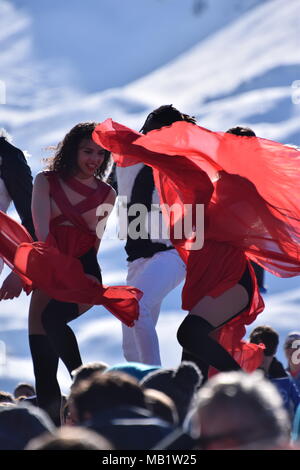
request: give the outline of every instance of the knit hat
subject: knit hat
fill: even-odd
[[[149,365],[136,362],[129,362],[127,363],[123,363],[117,364],[108,368],[105,372],[122,372],[127,374],[130,375],[135,378],[139,381],[141,380],[149,374],[161,368],[160,367],[160,366]]]
[[[174,401],[178,412],[180,424],[181,424],[184,420],[192,402],[195,393],[201,384],[203,379],[201,372],[195,364],[191,362],[182,362],[177,369],[161,369],[151,373],[144,378],[140,383],[145,388],[150,388],[158,390],[165,393],[167,395]]]

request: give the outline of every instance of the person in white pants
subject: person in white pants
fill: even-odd
[[[184,280],[186,271],[185,265],[177,253],[176,249],[169,250],[158,252],[150,258],[140,258],[128,263],[128,267],[127,284],[139,288],[144,294],[140,302],[140,315],[138,320],[133,328],[129,328],[122,324],[123,332],[123,347],[124,355],[127,361],[139,362],[147,364],[161,365],[161,362],[158,337],[156,331],[156,326],[158,319],[162,302],[168,293],[180,284]]]
[[[147,237],[131,237],[129,228],[125,249],[127,253],[128,269],[127,284],[139,288],[144,294],[140,302],[140,317],[133,328],[129,328],[123,325],[123,350],[124,356],[127,361],[139,362],[154,365],[161,365],[159,343],[156,328],[162,302],[169,292],[179,285],[184,280],[186,273],[186,267],[169,240],[165,235],[163,218],[160,210],[159,218],[155,218],[158,222],[159,227],[151,226],[151,213],[159,208],[159,198],[154,183],[152,169],[141,163],[128,167],[117,167],[116,172],[118,191],[118,195],[127,198],[127,211],[136,204],[141,204],[147,209],[144,227],[151,227],[147,233]],[[159,107],[159,118],[156,114],[156,110],[149,114],[141,130],[142,133],[168,125],[176,121],[187,120],[188,116],[182,114],[170,105]],[[128,216],[128,225],[134,220],[134,216]],[[151,118],[155,113],[155,119]]]

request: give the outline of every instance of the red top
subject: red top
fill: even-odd
[[[218,296],[238,282],[248,262],[254,288],[250,307],[219,330],[219,341],[246,370],[254,370],[259,364],[263,356],[255,345],[247,345],[240,341],[245,333],[245,325],[252,323],[265,306],[258,291],[256,278],[248,259],[255,261],[274,274],[283,277],[294,276],[300,274],[300,198],[298,189],[300,172],[300,151],[264,139],[241,137],[230,134],[216,133],[187,122],[177,122],[170,126],[142,135],[108,119],[94,129],[93,138],[96,143],[113,152],[115,159],[120,166],[127,166],[141,161],[153,168],[155,183],[160,195],[161,203],[171,206],[176,202],[181,209],[173,219],[168,220],[172,242],[187,265],[187,275],[182,295],[183,308],[189,310],[204,296]],[[195,251],[190,249],[191,239],[185,238],[178,240],[173,236],[177,222],[185,216],[185,204],[204,204],[205,217],[204,232],[204,247]]]
[[[74,179],[65,181],[73,190],[85,196],[81,202],[75,205],[71,204],[62,188],[58,176],[53,172],[46,173],[50,186],[50,193],[62,213],[50,221],[50,232],[46,242],[33,242],[30,236],[22,226],[2,212],[0,212],[0,257],[22,277],[27,293],[35,287],[44,291],[52,298],[63,301],[94,305],[104,305],[107,309],[128,326],[133,326],[134,322],[138,317],[139,309],[138,301],[143,294],[138,289],[128,286],[121,286],[105,287],[99,281],[93,280],[86,276],[78,258],[95,246],[97,239],[96,233],[91,231],[82,216],[83,213],[96,207],[106,199],[110,186],[100,181],[96,190]],[[67,220],[73,225],[60,225]]]

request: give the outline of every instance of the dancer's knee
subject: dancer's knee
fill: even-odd
[[[185,349],[189,350],[188,346],[192,342],[196,341],[199,343],[199,347],[205,343],[205,338],[213,331],[214,327],[200,316],[192,315],[190,314],[185,318],[179,327],[177,333],[177,338],[180,345]]]

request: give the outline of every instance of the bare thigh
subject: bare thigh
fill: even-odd
[[[247,305],[249,301],[249,296],[246,289],[241,284],[236,284],[235,286],[229,289],[219,296],[217,297],[206,296],[197,303],[190,312],[191,314],[199,316],[207,321],[215,327],[218,327],[244,309]]]
[[[30,305],[29,310],[29,319],[28,324],[29,330],[29,334],[40,334],[45,335],[46,333],[43,327],[41,317],[42,319],[42,313],[51,299],[46,293],[40,290],[36,289],[32,293]],[[79,316],[89,310],[93,305],[83,304],[78,304],[79,312]],[[97,278],[91,275],[86,275],[90,278],[95,280],[99,282]]]

